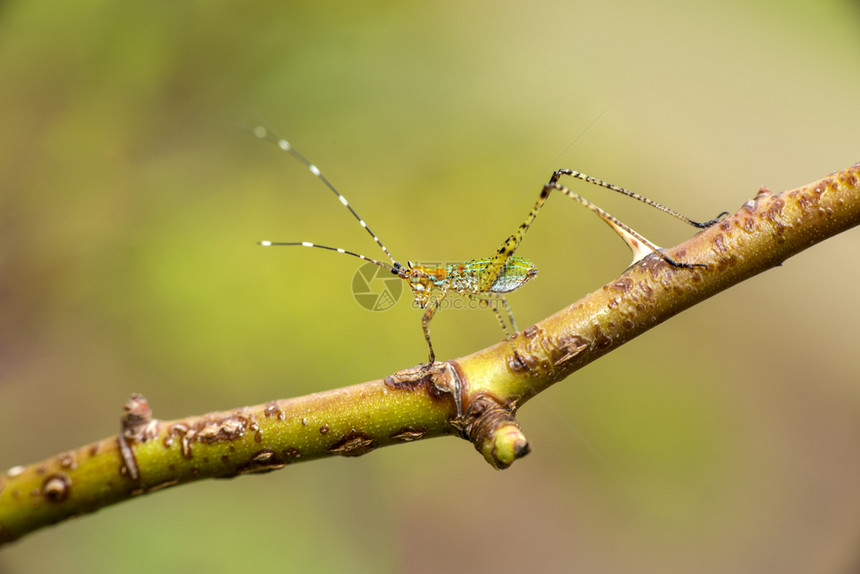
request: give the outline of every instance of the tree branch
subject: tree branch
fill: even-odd
[[[518,334],[511,340],[436,366],[424,374],[414,367],[380,380],[302,397],[173,421],[154,420],[144,397],[133,395],[126,404],[120,434],[31,465],[14,467],[0,477],[0,544],[7,543],[41,527],[160,489],[205,478],[224,478],[279,469],[291,463],[333,455],[358,456],[384,446],[444,435],[458,435],[472,442],[493,466],[503,469],[528,452],[528,444],[513,416],[521,405],[547,387],[681,311],[733,285],[773,267],[806,248],[860,223],[860,163],[801,188],[776,195],[764,188],[733,215],[667,252],[674,260],[707,263],[708,269],[680,269],[669,266],[662,258],[651,255],[625,271],[619,278]]]

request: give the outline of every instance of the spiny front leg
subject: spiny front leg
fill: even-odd
[[[448,286],[444,283],[440,288],[439,295],[430,303],[422,317],[422,328],[429,351],[429,360],[427,364],[422,367],[421,372],[423,372],[430,368],[435,363],[435,355],[430,336],[429,324],[436,312],[441,302],[447,294]]]

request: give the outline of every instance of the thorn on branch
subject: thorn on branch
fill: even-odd
[[[132,446],[136,443],[143,443],[157,435],[157,421],[153,420],[152,413],[144,396],[140,394],[132,394],[124,406],[124,414],[121,420],[121,431],[117,439],[119,449],[123,462],[123,473],[128,475],[131,480],[138,481],[141,476]]]

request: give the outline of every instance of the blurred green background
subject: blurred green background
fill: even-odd
[[[860,6],[855,2],[534,2],[528,3],[270,2],[224,8],[201,2],[112,3],[87,0],[75,3],[6,1],[0,15],[0,468],[36,461],[114,433],[127,395],[143,392],[159,418],[166,419],[300,395],[372,379],[426,359],[419,314],[405,298],[390,311],[370,313],[349,292],[357,261],[309,249],[259,249],[258,239],[312,241],[382,255],[330,193],[292,158],[240,129],[263,118],[323,169],[400,260],[465,260],[489,255],[525,216],[553,167],[573,168],[630,188],[701,220],[738,207],[764,184],[776,191],[796,187],[860,160]],[[852,230],[675,318],[538,397],[519,414],[534,453],[504,473],[494,472],[467,443],[450,438],[386,449],[358,459],[329,459],[234,481],[210,481],[158,493],[40,532],[0,552],[0,572],[222,572],[267,567],[285,571],[352,572],[528,571],[849,573],[860,567],[860,367],[856,361],[860,235]],[[509,299],[521,326],[529,325],[615,277],[630,261],[624,245],[594,216],[560,195],[552,198],[520,248],[541,270],[539,278]],[[466,354],[502,338],[490,312],[445,310],[433,322],[434,343],[442,359]],[[677,243],[693,232],[670,218],[595,188],[581,191],[662,246]]]

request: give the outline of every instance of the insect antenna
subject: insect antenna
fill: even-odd
[[[360,217],[347,200],[321,172],[318,167],[293,148],[291,144],[272,130],[263,126],[257,126],[251,131],[256,137],[270,141],[283,150],[288,152],[307,167],[312,174],[322,181],[324,185],[331,190],[359,223],[370,235],[394,265],[394,269],[400,269],[401,265],[396,261],[379,238],[368,226],[364,220]],[[349,251],[302,242],[284,243],[260,242],[261,245],[300,245],[316,247],[344,253],[355,256],[373,263],[380,264],[379,262]],[[392,272],[397,274],[396,270]]]
[[[316,244],[309,242],[283,242],[261,241],[257,243],[262,246],[299,246],[323,249],[352,256],[376,265],[385,269],[395,275],[399,275],[403,268],[400,263],[395,261],[393,266],[383,262],[370,258],[358,253],[339,248]]]

